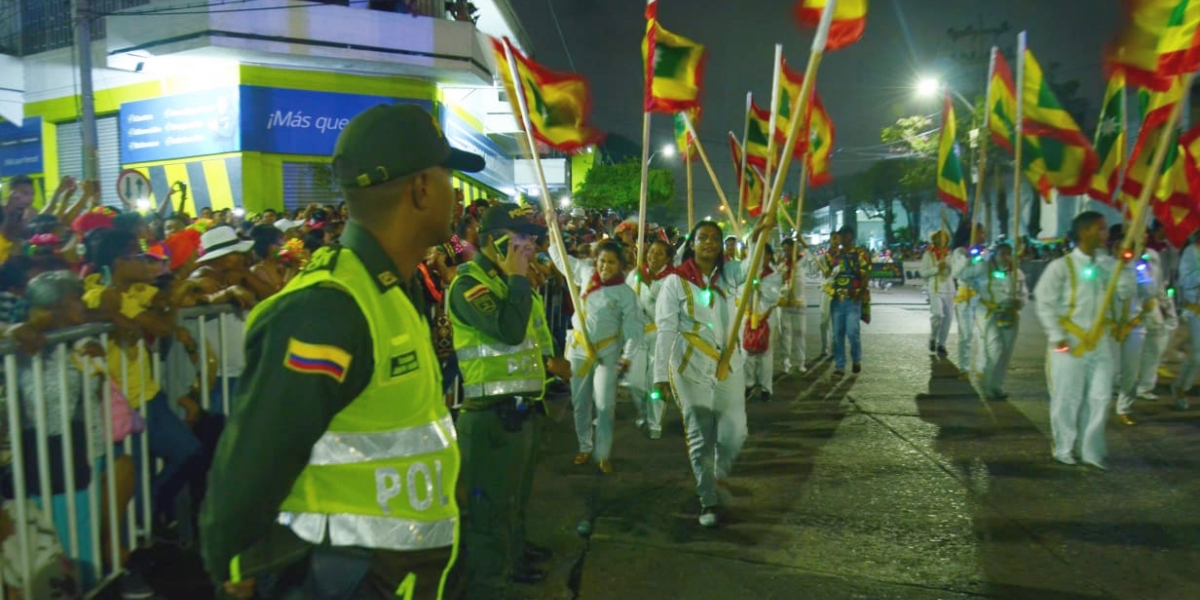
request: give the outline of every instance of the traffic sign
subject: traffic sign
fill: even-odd
[[[121,172],[117,180],[117,194],[126,206],[138,208],[138,202],[151,199],[151,184],[147,177],[139,171],[131,169],[126,169]]]

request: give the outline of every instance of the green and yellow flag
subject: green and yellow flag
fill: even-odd
[[[742,161],[742,147],[733,133],[728,133],[735,171],[739,171],[737,178],[741,197],[746,204],[748,214],[752,217],[758,217],[762,211],[762,199],[764,192],[764,178],[760,170],[750,164],[748,157],[744,172],[740,168]]]
[[[1049,195],[1044,186],[1051,187],[1066,195],[1079,195],[1087,192],[1098,163],[1098,158],[1090,143],[1074,120],[1057,99],[1032,51],[1026,50],[1021,96],[1022,108],[1022,133],[1026,146],[1036,148],[1036,155],[1022,158],[1028,174],[1039,187],[1044,199],[1049,200]]]
[[[759,108],[755,102],[751,100],[749,112],[747,117],[749,125],[745,142],[746,162],[765,170],[769,149],[770,110]]]
[[[988,87],[987,98],[988,122],[993,141],[999,146],[1012,154],[1015,148],[1014,142],[1016,117],[1016,92],[1015,79],[1011,70],[1003,55],[997,52],[995,56],[995,64]]]
[[[1165,91],[1156,91],[1144,88],[1139,90],[1138,97],[1143,123],[1133,150],[1121,189],[1121,203],[1131,214],[1136,215],[1140,209],[1136,202],[1148,180],[1153,160],[1153,155],[1174,106],[1183,100],[1185,95],[1181,80],[1177,76],[1170,87]],[[1166,193],[1163,186],[1169,186],[1173,184],[1166,175],[1172,166],[1171,158],[1169,154],[1156,187],[1156,197]],[[1177,129],[1169,134],[1178,138]],[[1176,144],[1175,140],[1171,141],[1172,149]]]
[[[937,166],[937,196],[949,206],[966,215],[968,208],[966,185],[962,163],[959,156],[956,135],[956,121],[950,95],[947,93],[944,100]]]
[[[1106,52],[1106,61],[1111,68],[1126,73],[1129,83],[1161,91],[1168,89],[1172,77],[1200,69],[1200,0],[1126,0],[1127,22]]]
[[[788,134],[790,130],[792,115],[799,111],[801,90],[803,86],[804,75],[789,68],[785,59],[781,62],[780,85],[780,102],[776,122],[776,136],[777,144],[781,149],[786,143]],[[807,152],[808,141],[805,136],[801,135],[796,144],[793,153],[793,158],[798,158]]]
[[[1095,137],[1095,146],[1099,160],[1099,167],[1093,176],[1088,195],[1109,205],[1115,205],[1114,195],[1117,191],[1118,179],[1125,160],[1127,149],[1124,108],[1125,82],[1125,72],[1118,71],[1113,74],[1109,81]]]
[[[699,106],[706,55],[705,46],[671,32],[660,26],[657,19],[657,0],[649,0],[646,10],[647,25],[642,50],[645,67],[645,111],[674,113]]]
[[[819,96],[814,93],[813,104],[809,116],[808,164],[809,168],[809,186],[818,187],[831,182],[832,178],[829,168],[830,159],[834,148],[835,132],[833,124]]]
[[[835,8],[825,50],[835,50],[853,44],[861,38],[865,30],[865,24],[868,8],[868,0],[839,0]],[[798,0],[794,9],[797,20],[803,25],[810,27],[817,27],[828,0]]]
[[[684,112],[674,114],[674,131],[677,150],[681,156],[686,157],[687,160],[694,160],[698,157],[698,153],[695,148],[696,141],[688,131],[683,117]],[[700,106],[686,111],[693,127],[698,129],[701,112]]]
[[[516,88],[513,82],[505,48],[506,44],[513,54],[529,113],[534,137],[539,141],[563,152],[572,153],[599,142],[604,137],[601,132],[590,125],[591,96],[584,78],[580,75],[552,71],[527,58],[506,39],[502,40],[491,38],[497,68],[515,112],[519,112]]]

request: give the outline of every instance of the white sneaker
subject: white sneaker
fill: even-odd
[[[798,372],[803,374],[808,372],[807,368],[803,365],[798,366]]]
[[[1147,401],[1154,401],[1158,400],[1158,396],[1152,392],[1145,392],[1138,395],[1139,399]]]
[[[708,528],[716,527],[718,523],[718,518],[714,508],[709,507],[703,509],[701,514],[698,519],[701,526]]]
[[[641,428],[646,424],[646,419],[642,418],[638,418],[635,422],[635,426],[640,429]]]

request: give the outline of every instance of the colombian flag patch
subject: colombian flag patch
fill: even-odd
[[[343,382],[352,357],[349,353],[335,346],[304,343],[292,338],[290,338],[284,362],[285,367],[296,372],[328,375],[339,382]]]
[[[468,301],[472,301],[488,293],[490,289],[484,284],[479,284],[467,290],[464,294],[465,299]]]

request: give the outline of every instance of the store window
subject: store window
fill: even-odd
[[[283,176],[283,198],[285,209],[301,209],[312,203],[337,205],[342,199],[341,190],[334,178],[331,165],[327,163],[284,162],[282,166]]]

